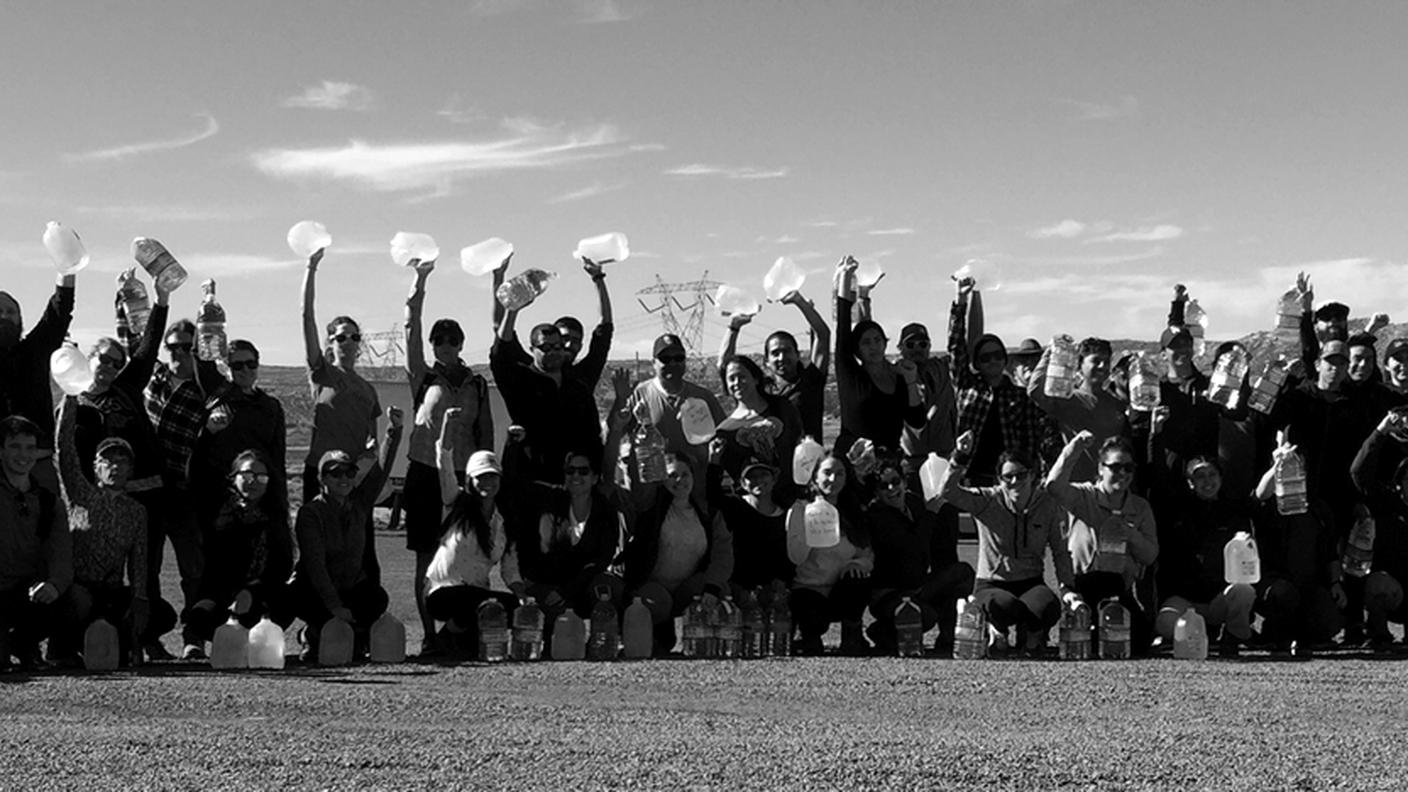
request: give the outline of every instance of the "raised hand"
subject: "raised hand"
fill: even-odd
[[[966,455],[971,455],[974,451],[976,446],[976,442],[974,434],[972,430],[965,430],[957,439],[955,443],[955,450],[959,453]]]
[[[634,387],[630,370],[624,367],[617,367],[612,371],[611,382],[614,395],[617,400],[623,402],[629,398]]]
[[[400,407],[393,405],[387,408],[385,414],[390,428],[395,429],[400,429],[403,425],[403,412]]]
[[[752,321],[754,315],[748,314],[735,314],[730,317],[729,327],[730,331],[737,332]]]
[[[593,280],[604,277],[604,273],[602,264],[606,262],[599,263],[583,257],[583,269]]]

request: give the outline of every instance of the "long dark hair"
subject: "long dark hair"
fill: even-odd
[[[829,460],[836,460],[841,464],[846,476],[845,483],[836,499],[835,507],[840,515],[841,534],[856,547],[868,547],[870,543],[870,536],[861,515],[862,511],[860,497],[857,493],[858,477],[847,459],[834,453],[829,453],[821,457],[813,468],[812,476],[807,485],[807,498],[797,500],[795,505],[805,508],[806,501],[823,496],[816,484],[816,476],[823,464]]]
[[[442,524],[442,537],[451,530],[459,531],[462,535],[473,534],[479,546],[486,557],[492,553],[493,533],[492,527],[483,514],[483,499],[473,485],[469,480],[461,489]],[[511,540],[505,530],[505,551]]]
[[[744,355],[735,355],[725,360],[719,368],[718,372],[721,384],[727,392],[727,369],[730,364],[736,363],[745,369],[755,381],[758,393],[771,404],[771,399],[767,398],[774,392],[774,384],[771,378],[767,376],[758,364],[749,357]]]
[[[259,449],[249,448],[236,455],[232,461],[228,474],[228,489],[233,497],[239,497],[233,485],[236,475],[245,463],[251,461],[257,462],[263,466],[266,473],[270,475],[270,483],[266,486],[264,494],[256,505],[259,509],[267,514],[277,514],[281,508],[272,485],[273,470],[268,456]]]

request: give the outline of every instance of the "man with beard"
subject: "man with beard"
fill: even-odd
[[[38,455],[33,473],[38,484],[56,493],[58,485],[56,473],[51,460],[55,433],[54,409],[49,373],[49,361],[52,353],[61,346],[68,331],[74,308],[76,275],[58,275],[55,289],[41,317],[29,333],[25,336],[21,308],[17,300],[7,292],[0,291],[0,415],[22,415],[39,426]]]
[[[708,443],[693,445],[686,439],[681,418],[681,411],[692,398],[704,401],[716,425],[725,419],[726,415],[713,393],[698,384],[685,380],[687,355],[681,339],[677,335],[666,333],[657,338],[653,345],[654,377],[638,384],[627,402],[633,417],[627,432],[634,432],[639,409],[647,414],[649,420],[665,439],[665,452],[688,457],[697,470],[705,470],[708,453]],[[704,495],[705,476],[696,476],[695,489],[700,498]]]

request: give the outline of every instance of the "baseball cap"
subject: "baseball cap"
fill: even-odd
[[[1160,343],[1160,347],[1164,349],[1170,348],[1177,345],[1179,346],[1186,345],[1191,346],[1193,343],[1193,337],[1188,328],[1182,326],[1174,327],[1171,326],[1166,328],[1161,335]]]
[[[1034,338],[1024,338],[1019,346],[1010,352],[1009,356],[1016,357],[1023,356],[1040,356],[1044,351],[1042,346],[1038,340]]]
[[[1348,360],[1348,354],[1345,342],[1338,340],[1331,340],[1324,343],[1320,351],[1319,359],[1323,360],[1337,356]]]
[[[685,348],[680,338],[674,334],[666,333],[658,337],[654,343],[652,356],[657,359],[664,353],[670,353],[685,354]]]
[[[100,457],[114,451],[120,453],[124,453],[130,458],[135,458],[135,454],[131,446],[126,440],[116,437],[109,437],[100,442],[96,448],[95,457]]]
[[[1387,346],[1384,353],[1384,359],[1387,360],[1394,357],[1400,353],[1408,352],[1408,337],[1403,338],[1396,338],[1390,341]]]
[[[776,467],[756,457],[750,457],[740,470],[739,479],[747,478],[750,472],[756,470],[766,470],[776,476],[779,470]]]
[[[904,325],[900,333],[899,340],[902,342],[912,337],[922,337],[927,340],[930,336],[926,326],[921,323],[915,322]]]
[[[1331,301],[1323,304],[1314,310],[1314,319],[1318,321],[1343,321],[1347,319],[1349,314],[1349,309],[1345,304]]]
[[[495,453],[487,450],[481,450],[473,453],[467,462],[465,472],[469,478],[487,473],[502,475],[502,467]]]
[[[349,467],[355,469],[356,464],[352,456],[345,451],[338,449],[326,451],[321,457],[318,464],[318,470],[320,475],[326,472],[331,468],[341,466]]]

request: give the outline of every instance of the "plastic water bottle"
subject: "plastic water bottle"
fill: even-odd
[[[1152,411],[1160,402],[1160,375],[1156,358],[1141,351],[1136,354],[1130,366],[1129,393],[1131,408],[1142,411]]]
[[[725,284],[719,287],[714,296],[714,301],[723,316],[755,316],[760,312],[761,307],[757,300],[741,288]]]
[[[1276,323],[1273,334],[1277,347],[1284,353],[1294,357],[1300,357],[1301,350],[1300,328],[1302,315],[1301,294],[1298,288],[1293,288],[1283,294],[1277,302]]]
[[[635,411],[638,424],[634,439],[634,453],[639,477],[642,483],[656,483],[664,481],[666,474],[665,452],[666,446],[663,436],[651,421],[648,408],[643,401]]]
[[[512,632],[510,639],[510,657],[516,661],[536,661],[542,659],[545,616],[541,608],[533,598],[528,598],[514,610]]]
[[[131,252],[134,260],[142,266],[160,290],[170,294],[185,282],[188,276],[185,270],[160,242],[152,238],[138,237],[132,241]]]
[[[930,452],[926,460],[921,466],[919,473],[923,495],[926,502],[931,501],[938,496],[940,484],[950,465],[949,460],[939,456],[935,452]]]
[[[353,660],[354,632],[352,626],[341,618],[331,618],[321,627],[317,659],[318,665],[328,667],[349,665]]]
[[[92,622],[84,631],[83,652],[84,667],[90,671],[109,671],[116,670],[119,664],[120,644],[119,634],[116,628],[106,620],[100,618]]]
[[[894,612],[893,621],[896,632],[898,655],[902,657],[923,657],[923,639],[922,612],[909,596],[904,596]]]
[[[884,271],[877,259],[872,258],[859,263],[855,272],[856,286],[864,288],[873,287],[884,276]]]
[[[1372,569],[1374,546],[1376,535],[1376,524],[1373,516],[1361,503],[1354,507],[1355,519],[1345,545],[1342,560],[1344,574],[1361,579],[1368,575]]]
[[[539,269],[528,269],[500,285],[496,293],[496,298],[506,310],[517,311],[532,303],[535,299],[546,291],[550,280],[556,277],[556,273],[549,272]]]
[[[707,658],[710,654],[711,633],[710,624],[712,617],[711,609],[704,604],[701,597],[696,596],[685,610],[683,624],[683,651],[685,656],[693,658]]]
[[[489,273],[498,268],[515,251],[512,244],[500,238],[494,237],[461,249],[460,257],[462,269],[471,276],[481,276]]]
[[[1278,513],[1282,515],[1292,515],[1303,514],[1308,511],[1308,496],[1304,460],[1299,451],[1291,451],[1281,458],[1275,467],[1275,491]],[[1278,433],[1278,446],[1282,441],[1284,431]]]
[[[1224,578],[1228,584],[1255,584],[1261,580],[1261,568],[1258,549],[1256,541],[1249,532],[1239,531],[1224,547]]]
[[[728,594],[720,598],[716,612],[716,650],[713,656],[735,660],[743,655],[743,623],[741,610]]]
[[[777,259],[764,277],[763,282],[764,291],[768,299],[775,302],[780,301],[789,294],[800,290],[805,281],[805,272],[789,257],[784,256]]]
[[[132,338],[142,338],[151,310],[151,302],[145,286],[136,276],[136,267],[123,270],[117,277],[117,299],[121,306]]]
[[[1278,358],[1268,361],[1261,375],[1257,380],[1249,400],[1250,408],[1264,414],[1270,414],[1274,406],[1287,375],[1287,366],[1284,358]]]
[[[249,634],[249,642],[247,647],[248,667],[256,669],[283,669],[285,662],[285,637],[283,629],[266,617],[261,618]]]
[[[1175,627],[1173,655],[1175,659],[1192,660],[1206,660],[1208,656],[1209,641],[1204,618],[1190,607],[1177,620]]]
[[[974,282],[974,289],[989,292],[999,291],[1002,287],[1003,281],[1000,267],[990,260],[974,258],[966,261],[964,265],[957,270],[950,276],[953,281],[960,281],[966,278],[972,278]]]
[[[745,590],[738,601],[741,623],[741,646],[740,657],[751,659],[768,656],[768,635],[765,614],[756,592]]]
[[[575,259],[586,259],[598,264],[626,261],[630,254],[628,241],[625,235],[619,232],[610,232],[604,234],[580,240],[573,254]]]
[[[212,638],[210,660],[211,667],[215,669],[241,669],[249,667],[249,631],[241,625],[235,617],[231,616],[226,623],[216,629]]]
[[[838,510],[821,496],[817,496],[814,500],[806,505],[804,511],[804,525],[806,546],[814,548],[827,548],[836,546],[840,541],[840,520]]]
[[[1245,349],[1238,344],[1218,358],[1210,378],[1207,394],[1208,399],[1229,409],[1234,409],[1238,406],[1241,395],[1241,388],[1249,369],[1249,359]]]
[[[228,358],[228,338],[225,330],[226,320],[226,312],[215,297],[215,280],[209,279],[201,283],[203,297],[196,317],[197,347],[199,359],[211,361],[222,361]]]
[[[970,595],[969,598],[956,600],[957,616],[955,632],[954,659],[971,660],[984,659],[987,654],[988,627],[986,615]]]
[[[1092,617],[1090,608],[1084,601],[1077,601],[1074,606],[1063,609],[1059,624],[1059,655],[1061,660],[1090,660],[1093,656],[1092,633]]]
[[[653,632],[653,622],[650,610],[640,597],[636,597],[631,605],[626,608],[623,621],[623,632],[624,654],[627,659],[648,659],[652,655]]]
[[[435,240],[429,235],[421,233],[405,232],[398,232],[392,239],[390,243],[390,253],[395,265],[406,267],[411,266],[411,261],[430,262],[438,259],[440,250]]]
[[[585,658],[586,639],[586,624],[569,608],[555,619],[552,636],[551,653],[553,660],[564,661],[581,660]]]
[[[1185,307],[1185,325],[1188,329],[1194,341],[1194,351],[1196,355],[1202,355],[1206,347],[1205,335],[1208,324],[1208,317],[1205,311],[1201,307],[1196,299],[1191,299]]]
[[[1099,627],[1100,647],[1100,655],[1102,659],[1129,659],[1131,655],[1131,647],[1132,641],[1130,612],[1115,598],[1109,598],[1101,603],[1099,610],[1100,623]]]
[[[403,623],[389,612],[386,612],[375,621],[369,630],[369,659],[375,663],[403,663],[406,658],[406,629]]]
[[[78,234],[73,230],[56,221],[49,221],[43,234],[43,244],[57,267],[60,274],[69,275],[77,273],[89,264],[90,257]]]
[[[796,446],[792,463],[792,472],[793,482],[799,486],[804,486],[809,483],[817,465],[825,454],[825,450],[818,441],[810,436],[806,436]]]
[[[707,402],[700,398],[692,397],[684,400],[679,407],[679,418],[682,430],[687,442],[692,445],[700,445],[708,442],[714,438],[716,430],[714,418]]]
[[[325,249],[331,245],[332,239],[325,227],[320,222],[306,220],[297,223],[290,228],[287,237],[287,243],[294,254],[304,259],[309,258],[319,250]]]
[[[767,612],[767,627],[769,635],[767,654],[774,657],[790,657],[792,645],[793,624],[790,607],[790,593],[786,585],[779,581],[772,587],[770,607]]]
[[[504,605],[496,598],[491,597],[480,604],[476,612],[478,639],[478,659],[485,662],[501,662],[508,658],[508,618]]]
[[[1074,379],[1079,363],[1076,346],[1070,335],[1053,336],[1044,386],[1045,395],[1052,398],[1069,398],[1074,390]]]
[[[85,391],[92,385],[94,377],[87,357],[70,341],[66,341],[50,355],[50,369],[52,377],[65,394],[75,396]]]
[[[586,652],[587,660],[606,661],[617,659],[620,649],[620,629],[619,616],[615,607],[611,602],[609,589],[602,587],[596,591],[598,599],[591,612],[591,627]]]

